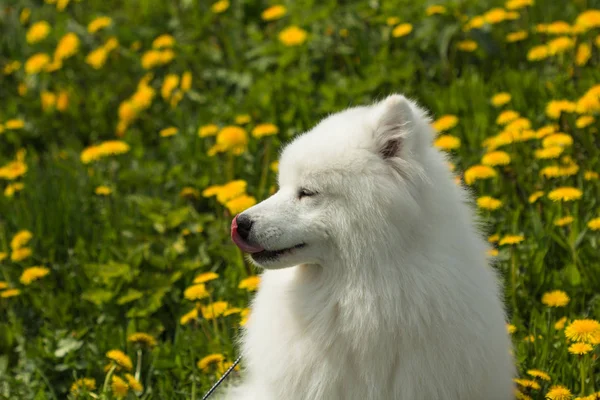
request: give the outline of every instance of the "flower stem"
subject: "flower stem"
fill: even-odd
[[[116,364],[113,364],[107,374],[104,382],[102,391],[103,397],[106,396],[107,391],[109,382],[116,368]]]

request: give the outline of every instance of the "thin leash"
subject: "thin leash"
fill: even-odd
[[[218,387],[225,379],[234,369],[239,363],[242,357],[240,355],[235,361],[224,373],[221,377],[210,389],[204,396],[201,400],[205,400],[209,398]]]

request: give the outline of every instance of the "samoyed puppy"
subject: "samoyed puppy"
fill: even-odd
[[[242,339],[243,381],[223,393],[226,399],[259,400],[371,399],[432,400],[506,400],[514,398],[514,369],[499,282],[486,256],[487,245],[477,228],[468,193],[455,183],[444,155],[432,146],[433,133],[426,112],[405,96],[394,94],[373,105],[351,108],[330,116],[286,146],[280,157],[279,190],[273,196],[236,216],[232,223],[232,239],[264,272]]]

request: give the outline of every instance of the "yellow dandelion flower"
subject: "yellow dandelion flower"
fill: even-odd
[[[89,65],[95,69],[100,69],[105,63],[109,54],[107,50],[103,47],[99,47],[89,53],[86,57],[85,62]]]
[[[447,131],[453,128],[458,124],[459,120],[457,116],[453,115],[443,115],[431,124],[436,131],[441,132]]]
[[[493,178],[497,176],[497,172],[492,168],[488,166],[484,165],[476,165],[467,169],[464,174],[464,179],[466,184],[469,185],[473,184],[476,180],[488,179]]]
[[[96,383],[95,379],[91,378],[82,378],[77,380],[71,385],[70,390],[71,394],[76,396],[87,393],[96,389]]]
[[[51,27],[49,23],[45,21],[40,21],[31,25],[29,29],[26,34],[26,39],[29,44],[37,43],[37,42],[41,41],[47,37],[51,30]]]
[[[129,390],[129,385],[121,378],[115,375],[112,376],[111,387],[112,393],[118,398],[122,398],[126,396]]]
[[[542,387],[536,381],[527,379],[514,379],[512,380],[520,386],[521,386],[525,388],[529,388],[534,390],[538,390]]]
[[[490,236],[489,236],[487,240],[491,243],[496,243],[498,242],[500,238],[499,234],[494,234]]]
[[[566,217],[559,218],[554,221],[554,225],[557,226],[561,227],[564,226],[571,224],[574,220],[575,219],[571,216],[564,216]]]
[[[567,22],[563,21],[555,21],[545,26],[545,33],[552,35],[568,35],[572,32],[572,28]]]
[[[271,161],[270,167],[269,167],[272,172],[277,173],[279,169],[279,162],[277,161],[273,161],[272,163]]]
[[[261,14],[261,18],[265,21],[271,21],[279,19],[283,17],[287,12],[287,10],[285,6],[281,5],[274,5],[264,10]]]
[[[546,399],[553,400],[569,400],[573,397],[572,396],[571,392],[565,386],[559,385],[555,385],[550,388],[550,389],[546,394]]]
[[[594,339],[596,335],[600,332],[600,324],[598,321],[591,319],[582,319],[580,320],[574,320],[565,330],[565,336],[572,341],[583,342],[589,342]]]
[[[576,52],[575,61],[576,65],[581,66],[586,65],[589,60],[591,57],[591,47],[589,44],[585,43],[581,43],[578,47]]]
[[[230,214],[235,215],[242,212],[256,204],[256,199],[252,196],[244,195],[240,196],[226,202],[225,206],[226,206],[230,213]]]
[[[581,342],[579,342],[572,344],[568,349],[569,353],[577,355],[583,355],[588,353],[592,351],[594,349],[593,348],[590,344]]]
[[[131,374],[128,373],[124,375],[130,388],[135,392],[143,392],[143,385]]]
[[[215,136],[219,130],[218,126],[214,124],[210,124],[199,127],[198,132],[198,136],[201,137]]]
[[[507,19],[508,17],[507,11],[501,8],[494,8],[490,10],[483,14],[483,19],[489,24],[496,24],[501,22]]]
[[[543,294],[542,299],[542,303],[549,307],[564,307],[569,303],[570,299],[568,295],[564,291],[558,290],[554,290],[556,291],[547,292]]]
[[[533,398],[525,394],[518,389],[516,387],[514,390],[515,398],[518,400],[533,400]]]
[[[478,29],[484,26],[486,22],[483,16],[475,16],[468,21],[463,28],[464,31],[469,31],[473,29]]]
[[[157,49],[170,48],[174,46],[175,44],[175,39],[172,35],[168,34],[162,34],[153,40],[152,44],[152,48]]]
[[[202,370],[203,372],[207,372],[210,366],[212,365],[216,365],[223,362],[225,358],[223,354],[211,354],[204,357],[200,360],[199,360],[197,364],[198,368]]]
[[[505,245],[512,245],[520,243],[524,240],[524,236],[520,235],[505,235],[501,240],[500,238],[499,244],[500,246]]]
[[[18,289],[8,289],[1,292],[0,293],[0,298],[9,298],[19,296],[21,293],[22,292]]]
[[[589,9],[584,11],[576,18],[575,25],[583,28],[581,29],[588,30],[594,28],[600,27],[600,10],[594,9]]]
[[[201,196],[200,195],[199,191],[194,188],[190,187],[185,187],[179,192],[180,197],[185,198],[198,198]]]
[[[518,119],[521,115],[517,112],[512,110],[505,110],[497,117],[496,122],[499,125],[506,125],[513,121]]]
[[[36,53],[27,59],[25,63],[25,72],[28,74],[36,74],[42,71],[50,62],[50,58],[48,54],[42,53]]]
[[[106,357],[121,367],[125,368],[127,370],[132,370],[133,366],[132,362],[129,356],[124,353],[123,351],[114,349],[116,350],[111,350],[106,353]]]
[[[0,290],[3,290],[8,288],[9,287],[8,283],[4,281],[0,281]]]
[[[137,332],[129,335],[127,340],[130,342],[137,344],[144,345],[149,347],[153,347],[157,344],[156,340],[153,336],[146,333],[141,332]]]
[[[535,203],[536,201],[544,195],[544,192],[542,191],[537,191],[533,193],[528,197],[528,202],[531,204]]]
[[[568,147],[573,144],[573,140],[572,136],[564,133],[555,133],[545,137],[542,142],[542,146],[546,148],[555,147]]]
[[[530,49],[527,54],[527,60],[530,61],[537,61],[542,60],[546,58],[550,55],[550,51],[547,45],[539,45]]]
[[[561,113],[566,112],[568,113],[575,112],[576,108],[576,103],[566,100],[553,100],[548,103],[546,107],[546,115],[551,118],[556,119],[560,117]]]
[[[595,122],[595,118],[592,116],[586,115],[578,118],[575,123],[577,128],[581,129],[586,127],[590,125]]]
[[[10,246],[13,251],[23,247],[33,238],[33,234],[30,231],[26,230],[21,230],[15,234],[11,240],[10,245]]]
[[[189,71],[187,71],[182,74],[180,88],[183,92],[187,92],[191,89],[192,83],[192,73]]]
[[[200,274],[195,277],[193,282],[196,284],[204,283],[209,281],[214,280],[219,278],[219,274],[218,274],[214,272],[206,272]]]
[[[550,375],[543,371],[535,369],[532,369],[527,371],[527,374],[535,378],[537,378],[541,379],[545,381],[550,381],[551,379]]]
[[[244,125],[250,122],[251,120],[251,116],[248,114],[239,114],[241,115],[236,115],[235,119],[234,119],[236,124],[240,125]]]
[[[238,286],[239,289],[245,289],[248,291],[256,291],[258,288],[261,280],[260,276],[251,276],[246,278],[241,281],[240,282]]]
[[[21,248],[14,250],[11,254],[11,260],[15,262],[19,262],[24,260],[28,258],[32,255],[32,250],[29,248]]]
[[[219,152],[224,152],[228,151],[236,155],[241,154],[246,151],[248,142],[248,136],[246,130],[238,126],[225,126],[217,134],[216,144],[208,151],[208,155],[211,156]]]
[[[109,17],[104,17],[106,16],[102,17],[98,17],[93,20],[88,24],[87,29],[89,33],[95,33],[102,29],[106,28],[112,24],[112,19]]]
[[[600,230],[600,218],[594,218],[587,223],[587,227],[591,230],[593,231],[597,231]]]
[[[600,174],[597,172],[589,170],[588,170],[584,172],[584,179],[587,181],[593,180],[597,180],[600,178]]]
[[[482,158],[481,163],[488,166],[508,165],[510,163],[511,159],[509,154],[503,151],[494,151],[485,154]]]
[[[126,153],[130,150],[130,146],[125,142],[116,140],[112,140],[103,142],[98,145],[89,147],[83,150],[80,156],[82,163],[87,164],[91,162],[107,156],[114,155],[118,155]]]
[[[222,315],[229,308],[229,304],[224,301],[217,301],[212,303],[211,303],[206,306],[201,307],[202,316],[206,319],[214,319]]]
[[[213,12],[217,14],[225,12],[229,7],[231,3],[227,0],[221,0],[216,2],[211,6],[212,13]]]
[[[80,41],[78,37],[75,33],[69,32],[62,37],[59,41],[55,50],[54,55],[54,60],[61,60],[61,61],[70,57],[77,53],[80,43]]]
[[[551,146],[541,149],[535,150],[534,155],[535,159],[554,159],[559,157],[562,153],[564,149],[563,147],[559,146]]]
[[[223,316],[227,316],[241,313],[242,309],[237,307],[231,307],[233,308],[228,308],[223,314]]]
[[[572,187],[561,187],[556,189],[555,189],[548,193],[548,198],[553,201],[568,201],[579,200],[582,196],[582,191],[576,188]]]
[[[488,210],[495,210],[501,207],[502,205],[502,201],[489,196],[482,196],[484,197],[479,197],[477,200],[477,206],[480,208]]]
[[[269,123],[264,123],[256,126],[252,131],[252,136],[256,138],[260,138],[264,136],[268,136],[275,135],[280,131],[276,125]]]
[[[555,55],[563,53],[569,49],[574,48],[575,44],[574,40],[571,38],[566,36],[562,36],[548,42],[547,44],[548,50],[550,55]]]
[[[162,129],[159,133],[160,137],[168,137],[176,135],[179,131],[180,130],[176,127],[169,127]]]
[[[447,10],[445,6],[439,5],[432,5],[428,7],[427,7],[425,11],[426,15],[430,16],[438,14],[446,14]]]
[[[396,38],[403,37],[411,33],[413,29],[413,25],[409,23],[404,23],[397,25],[392,31],[391,35]]]
[[[303,44],[306,40],[308,35],[306,31],[302,29],[297,26],[289,26],[280,32],[278,36],[279,41],[286,46],[297,46]]]
[[[523,30],[520,31],[512,32],[506,35],[505,38],[506,42],[511,43],[517,42],[525,40],[528,36],[528,32]]]
[[[103,196],[107,196],[111,194],[112,193],[112,189],[106,186],[97,186],[94,191],[96,195]]]
[[[31,9],[26,7],[22,9],[19,15],[19,20],[22,25],[24,25],[28,22],[31,15]]]
[[[24,285],[30,285],[34,281],[38,280],[44,277],[50,273],[50,271],[48,268],[37,266],[33,267],[29,267],[23,271],[20,278],[20,282]]]
[[[499,255],[499,251],[496,249],[488,249],[486,252],[486,254],[490,257],[497,257]]]
[[[446,150],[447,151],[456,149],[460,148],[461,141],[458,137],[450,135],[441,135],[436,138],[434,142],[434,146],[442,150]]]
[[[506,125],[505,129],[507,132],[516,131],[523,131],[529,129],[531,126],[531,121],[526,118],[521,117],[512,121]]]
[[[189,323],[190,321],[199,319],[198,318],[198,310],[199,309],[195,308],[190,311],[182,316],[180,319],[180,323],[181,325],[185,325]]]
[[[174,74],[167,74],[163,82],[163,84],[161,88],[161,96],[166,100],[170,98],[172,94],[173,90],[174,90],[178,87],[180,79],[178,75]]]
[[[194,285],[187,288],[184,292],[184,297],[188,300],[193,301],[198,300],[209,297],[209,293],[206,288],[204,284],[200,283],[201,284],[194,284]]]
[[[471,52],[475,51],[478,47],[478,43],[472,40],[462,40],[464,41],[459,41],[457,44],[457,49],[464,52]]]
[[[510,94],[505,92],[495,94],[491,99],[492,106],[499,107],[506,104],[511,101],[511,96]]]
[[[563,317],[557,321],[554,325],[554,328],[557,330],[562,330],[564,327],[567,321],[567,317]]]
[[[508,0],[505,4],[505,8],[508,10],[516,10],[531,6],[534,4],[534,0]]]
[[[515,325],[511,324],[508,324],[506,325],[507,331],[510,335],[511,334],[515,333],[517,331],[517,327]]]

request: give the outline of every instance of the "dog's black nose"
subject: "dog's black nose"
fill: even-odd
[[[244,214],[240,214],[237,218],[237,231],[239,235],[240,235],[242,239],[247,240],[250,233],[250,232],[253,222],[249,216]]]

